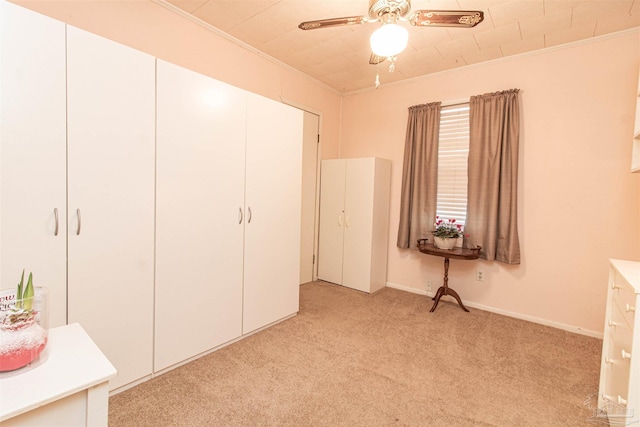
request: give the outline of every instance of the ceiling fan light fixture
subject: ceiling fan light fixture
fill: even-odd
[[[394,23],[385,23],[371,34],[370,42],[371,51],[376,55],[382,57],[389,57],[394,56],[402,52],[406,48],[408,41],[408,31],[403,27]]]

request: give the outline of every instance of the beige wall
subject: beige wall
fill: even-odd
[[[434,101],[454,101],[477,94],[513,88],[521,89],[521,136],[519,174],[519,231],[523,256],[521,266],[510,266],[495,262],[451,261],[450,284],[470,304],[574,330],[580,328],[599,334],[603,328],[609,258],[640,260],[640,227],[639,174],[629,173],[640,46],[638,30],[597,41],[433,75],[414,81],[344,97],[340,153],[342,157],[379,156],[393,161],[388,280],[392,285],[424,291],[427,281],[433,282],[434,290],[441,284],[442,259],[396,248],[404,142],[408,106]],[[476,268],[485,270],[485,282],[475,280]],[[401,55],[396,68],[402,70]]]
[[[78,27],[145,52],[157,57],[193,70],[255,93],[280,101],[287,102],[321,115],[322,156],[336,157],[339,141],[340,106],[341,98],[339,94],[313,79],[231,42],[211,31],[149,0],[116,1],[100,0],[35,1],[31,0],[17,0],[13,2]]]

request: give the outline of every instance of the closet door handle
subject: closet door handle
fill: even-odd
[[[76,235],[80,235],[81,229],[81,213],[79,207],[76,211],[78,223],[77,226],[77,230]]]
[[[341,228],[343,225],[343,214],[340,214],[338,217],[338,223]]]
[[[350,224],[348,215],[345,215],[345,224],[346,228],[350,228]]]
[[[243,218],[243,214],[242,209],[243,208],[239,207],[239,224],[242,224]]]
[[[58,236],[59,230],[59,220],[58,209],[56,208],[54,208],[54,213],[55,225],[54,236]]]
[[[251,223],[252,217],[252,212],[250,207],[248,207],[248,221],[246,222]]]

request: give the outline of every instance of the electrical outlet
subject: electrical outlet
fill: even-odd
[[[484,280],[484,271],[480,269],[479,268],[476,272],[476,280],[479,281],[483,282]]]
[[[426,290],[429,294],[430,293],[432,292],[432,283],[431,281],[427,281],[426,286]]]

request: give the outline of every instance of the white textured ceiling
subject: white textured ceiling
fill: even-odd
[[[406,50],[399,54],[394,73],[388,73],[387,61],[380,64],[380,79],[383,84],[416,77],[445,70],[577,41],[640,26],[640,0],[412,0],[412,11],[421,9],[444,10],[483,10],[485,15],[485,20],[474,28],[412,27],[408,24],[409,44]],[[300,22],[328,18],[367,15],[369,0],[156,0],[179,13],[186,12],[193,17],[270,56],[344,93],[373,87],[378,66],[369,64],[369,36],[378,27],[377,23],[303,31],[296,27]]]

